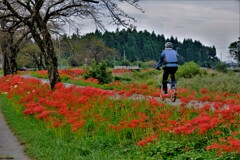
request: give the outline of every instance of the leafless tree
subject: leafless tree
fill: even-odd
[[[0,19],[0,30],[2,37],[0,41],[1,49],[4,58],[3,65],[4,75],[11,74],[17,74],[17,60],[16,62],[18,52],[19,52],[30,39],[31,38],[29,34],[30,33],[28,29],[19,23],[15,23],[14,21],[14,17],[8,16],[10,17],[4,17]]]
[[[22,23],[28,27],[35,41],[43,54],[46,66],[47,66],[51,89],[54,89],[56,83],[60,81],[60,77],[58,71],[58,63],[56,53],[55,54],[49,27],[50,23],[53,26],[60,23],[64,24],[68,23],[72,23],[71,18],[74,17],[82,19],[90,18],[94,20],[96,24],[99,28],[104,29],[104,25],[102,24],[101,17],[106,17],[110,18],[112,23],[117,25],[121,25],[127,27],[132,27],[132,21],[135,21],[135,19],[127,14],[121,9],[119,7],[118,3],[126,3],[135,7],[140,10],[141,10],[138,4],[139,0],[78,0],[1,0],[4,2],[0,6],[1,12],[4,13],[7,9],[8,13],[1,17],[14,16],[18,21],[18,23]]]

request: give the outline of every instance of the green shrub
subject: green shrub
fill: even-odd
[[[136,79],[143,79],[147,80],[148,79],[152,79],[153,76],[158,75],[159,75],[159,71],[157,70],[148,70],[150,71],[143,72],[133,71],[133,77]]]
[[[117,81],[129,81],[127,82],[133,81],[128,77],[122,76],[124,77],[120,76],[114,76],[114,80]]]
[[[155,67],[157,63],[155,60],[150,60],[152,61],[142,62],[140,64],[141,68],[147,69],[150,68],[155,68]]]
[[[62,76],[61,79],[62,82],[66,82],[70,80],[70,77],[68,76]]]
[[[179,78],[191,78],[198,74],[201,74],[202,73],[199,65],[191,61],[192,62],[187,62],[181,66],[179,66],[177,73],[176,71],[176,76]]]
[[[111,72],[109,71],[107,71],[107,67],[106,62],[102,62],[98,64],[95,63],[97,62],[93,62],[93,64],[92,68],[87,71],[84,75],[84,77],[85,79],[92,78],[98,79],[99,83],[102,84],[106,84],[111,82],[113,78]]]
[[[220,72],[227,72],[227,66],[228,68],[227,64],[226,64],[222,62],[218,62],[216,65],[216,70]]]

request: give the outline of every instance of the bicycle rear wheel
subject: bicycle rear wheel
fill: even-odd
[[[177,95],[176,88],[172,88],[171,91],[170,96],[170,100],[173,102],[175,102],[177,98]]]
[[[162,88],[162,86],[160,86],[160,98],[163,102],[166,98],[166,97]]]

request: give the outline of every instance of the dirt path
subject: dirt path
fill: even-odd
[[[0,113],[0,160],[7,160],[11,159],[18,160],[29,160],[29,158],[25,155],[24,151],[24,147],[23,146],[19,144],[19,142],[15,136],[13,134],[9,128],[1,112]]]

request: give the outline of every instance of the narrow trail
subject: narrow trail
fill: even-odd
[[[173,106],[179,106],[182,102],[181,103],[180,99],[176,99],[176,101],[174,102],[171,101],[170,98],[166,98],[163,102],[160,97],[145,96],[143,95],[138,94],[134,94],[126,98],[137,100],[142,100],[151,99],[153,98],[159,101],[160,102]],[[204,106],[204,105],[209,103],[210,102],[205,102],[194,100],[192,100],[185,104],[186,107],[191,107],[192,105],[196,106],[200,108]],[[64,83],[65,87],[77,86],[78,87],[84,88],[86,86],[78,86],[74,84],[68,83]],[[49,83],[49,81],[48,79],[40,78],[36,78],[40,80],[41,80],[42,83]],[[121,97],[125,97],[121,95],[120,96],[117,92],[113,93],[115,94],[113,98],[117,98],[117,99]],[[33,77],[29,75],[22,75],[23,78],[35,78],[37,77]],[[112,92],[114,92],[113,90]]]
[[[138,94],[132,94],[134,95],[127,97],[130,99],[141,100],[148,99],[152,99],[152,97],[150,96],[145,96]],[[180,105],[180,103],[181,103],[179,99],[175,99],[177,100],[175,102],[171,102],[169,98],[168,100],[168,98],[163,101],[159,98],[161,97],[153,97],[155,98],[159,101],[166,103],[170,105],[175,105],[173,106]],[[77,86],[78,87],[84,88],[84,86],[78,86],[74,84],[68,83],[64,83],[65,87]],[[37,79],[41,80],[42,83],[49,83],[49,80],[48,79],[38,78]],[[23,78],[35,78],[37,77],[33,77],[29,75],[22,75]],[[116,92],[114,98],[119,98],[121,97],[119,94],[118,96]]]
[[[24,146],[20,145],[19,141],[17,139],[11,131],[6,122],[1,112],[0,113],[0,160],[6,160],[10,159],[21,160],[29,160],[29,158],[25,155],[24,150]]]

